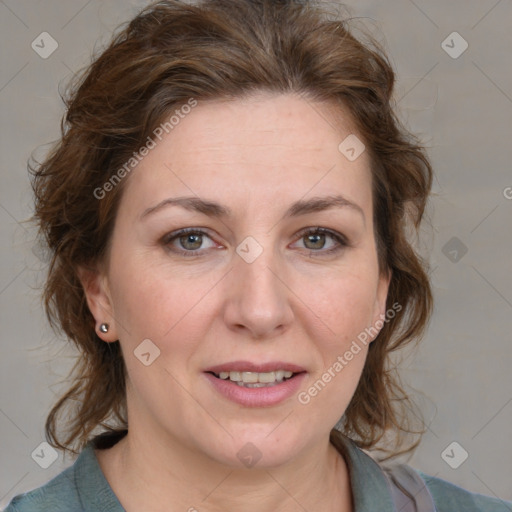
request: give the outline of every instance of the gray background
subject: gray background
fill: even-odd
[[[399,77],[396,98],[403,119],[428,147],[437,174],[429,221],[423,230],[419,248],[431,261],[436,308],[429,332],[417,350],[402,361],[402,377],[416,396],[429,429],[409,464],[476,492],[512,499],[512,441],[510,436],[512,420],[511,324],[512,304],[512,199],[512,175],[511,171],[512,65],[512,1],[353,0],[346,2],[350,13],[384,43]],[[42,469],[30,456],[44,440],[44,419],[63,387],[60,381],[71,367],[73,351],[50,331],[39,302],[38,287],[45,276],[39,249],[33,247],[34,229],[23,222],[31,214],[31,196],[25,164],[32,150],[41,157],[49,143],[58,137],[63,107],[57,90],[88,61],[92,50],[107,41],[112,30],[148,2],[83,0],[4,0],[0,1],[1,45],[0,105],[2,110],[1,137],[0,227],[1,239],[0,297],[1,345],[0,374],[0,509],[16,494],[41,485],[73,462],[60,456],[48,469]],[[42,59],[30,45],[45,30],[58,42],[58,48],[48,59]],[[467,41],[469,48],[457,58],[450,57],[441,44],[455,30]],[[454,440],[459,444],[446,457],[440,455]],[[450,468],[462,459],[462,447],[470,457],[456,469]],[[458,51],[461,42],[449,37],[446,43]]]

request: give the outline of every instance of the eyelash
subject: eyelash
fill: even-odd
[[[343,235],[322,227],[315,227],[311,228],[306,228],[299,232],[298,241],[308,235],[317,234],[324,234],[330,236],[338,244],[331,249],[325,250],[319,249],[318,251],[313,249],[306,249],[311,254],[319,253],[319,255],[330,255],[338,252],[350,246],[347,239]],[[161,243],[168,248],[173,241],[185,235],[190,234],[205,236],[211,239],[207,232],[197,228],[185,228],[168,234],[163,237]],[[200,249],[189,251],[173,248],[169,248],[169,250],[186,257],[201,256],[204,254],[204,250]]]

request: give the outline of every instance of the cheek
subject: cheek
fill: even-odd
[[[313,414],[320,415],[326,425],[333,425],[340,419],[350,402],[360,379],[367,356],[368,346],[360,337],[371,324],[375,294],[375,290],[370,281],[353,276],[326,283],[322,293],[320,289],[309,297],[309,303],[320,320],[316,325],[329,327],[316,331],[312,328],[308,335],[315,343],[319,363],[304,389],[298,396],[298,402]]]
[[[373,317],[376,295],[376,283],[373,277],[374,272],[369,268],[366,272],[332,274],[329,279],[324,279],[316,286],[303,287],[301,295],[306,298],[304,302],[318,318],[318,324],[327,335],[324,342],[332,349],[340,349],[371,324]],[[318,334],[311,333],[312,339],[318,338]]]
[[[179,331],[185,323],[190,329],[190,318],[195,316],[195,311],[201,304],[207,296],[210,289],[215,283],[212,276],[206,275],[199,279],[194,278],[150,264],[146,261],[138,263],[134,261],[125,263],[118,266],[118,271],[113,273],[112,280],[117,285],[112,290],[116,321],[120,322],[126,338],[134,341],[140,338],[153,338],[157,341],[172,336],[172,332]]]
[[[207,293],[212,286],[209,281],[188,279],[147,265],[127,262],[113,278],[117,286],[112,291],[116,321],[121,324],[120,339],[130,380],[138,396],[142,397],[148,407],[157,409],[162,399],[169,400],[176,409],[180,406],[181,401],[188,401],[180,383],[184,383],[188,377],[191,358],[204,338],[208,327],[207,315],[210,304]],[[158,355],[147,367],[135,356],[142,352],[137,348],[148,338],[158,349],[149,344],[150,358],[155,350],[159,350]]]
[[[375,272],[370,267],[354,272],[348,272],[323,281],[321,286],[310,290],[307,304],[319,319],[316,323],[319,329],[312,328],[309,333],[310,340],[314,340],[319,358],[319,364],[302,394],[298,396],[299,403],[305,405],[310,404],[333,424],[340,418],[348,405],[358,384],[365,363],[368,350],[368,342],[364,339],[365,329],[371,326],[376,295]]]

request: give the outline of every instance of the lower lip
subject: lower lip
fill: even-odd
[[[238,404],[248,407],[266,407],[276,405],[294,395],[299,388],[307,372],[294,375],[293,377],[273,386],[266,387],[252,388],[243,387],[229,380],[220,379],[209,373],[204,374],[217,391],[230,400]]]

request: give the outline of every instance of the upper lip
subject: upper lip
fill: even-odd
[[[221,372],[229,372],[233,371],[263,373],[275,371],[279,370],[290,371],[294,373],[298,373],[306,371],[304,368],[298,365],[279,361],[263,363],[256,363],[248,361],[232,361],[207,368],[204,372],[210,372],[218,374]]]

